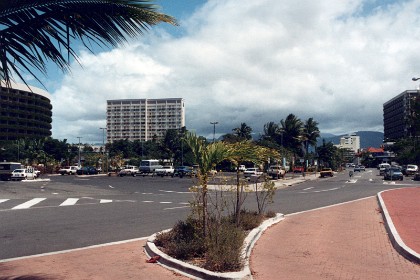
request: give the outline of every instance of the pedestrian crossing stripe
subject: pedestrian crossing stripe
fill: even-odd
[[[35,198],[16,206],[11,209],[26,209],[31,207],[47,199],[45,198]]]
[[[9,208],[8,209],[10,210],[15,210],[28,209],[32,207],[34,208],[38,207],[54,207],[69,206],[76,205],[79,201],[79,205],[94,204],[100,203],[98,204],[109,203],[114,202],[114,200],[108,199],[104,199],[82,198],[68,198],[64,200],[61,204],[52,205],[48,206],[37,206],[44,201],[48,199],[46,198],[34,198]],[[0,204],[8,202],[12,202],[16,200],[17,199],[0,199]],[[85,199],[89,199],[90,203],[80,203],[80,200],[84,200]],[[8,210],[6,209],[1,209],[0,210],[1,211]],[[95,202],[91,201],[95,199]]]

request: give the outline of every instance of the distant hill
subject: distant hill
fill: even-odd
[[[383,144],[383,139],[384,134],[382,132],[368,131],[360,131],[355,133],[358,136],[360,136],[361,148],[375,147],[378,148]],[[339,144],[340,142],[340,138],[349,134],[345,134],[337,136],[331,136],[331,134],[321,134],[321,136],[318,140],[318,145],[322,145],[322,141],[324,138],[326,142],[331,142],[334,144]]]

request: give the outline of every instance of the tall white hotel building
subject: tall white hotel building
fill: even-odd
[[[112,143],[117,140],[123,140],[127,139],[131,141],[137,140],[144,141],[152,140],[154,137],[159,140],[163,138],[168,129],[179,129],[185,126],[185,107],[183,98],[169,98],[165,99],[129,99],[107,100],[107,143]]]

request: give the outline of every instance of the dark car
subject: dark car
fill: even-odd
[[[173,174],[172,173],[172,177],[177,176],[181,178],[185,176],[189,176],[190,177],[195,176],[195,173],[192,167],[188,166],[180,166],[176,167]]]
[[[354,172],[358,172],[365,171],[365,166],[361,165],[358,165],[354,167]]]
[[[85,166],[87,167],[83,167],[76,171],[77,175],[91,175],[98,174],[98,172],[96,168],[91,166]]]
[[[398,167],[393,167],[386,169],[384,173],[384,180],[403,180],[403,175],[400,168]]]

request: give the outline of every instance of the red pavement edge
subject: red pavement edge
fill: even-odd
[[[384,220],[386,229],[391,242],[396,250],[407,259],[420,265],[420,245],[418,237],[418,234],[420,230],[420,205],[419,201],[420,195],[420,187],[414,188],[407,188],[387,190],[378,193],[377,196]]]

